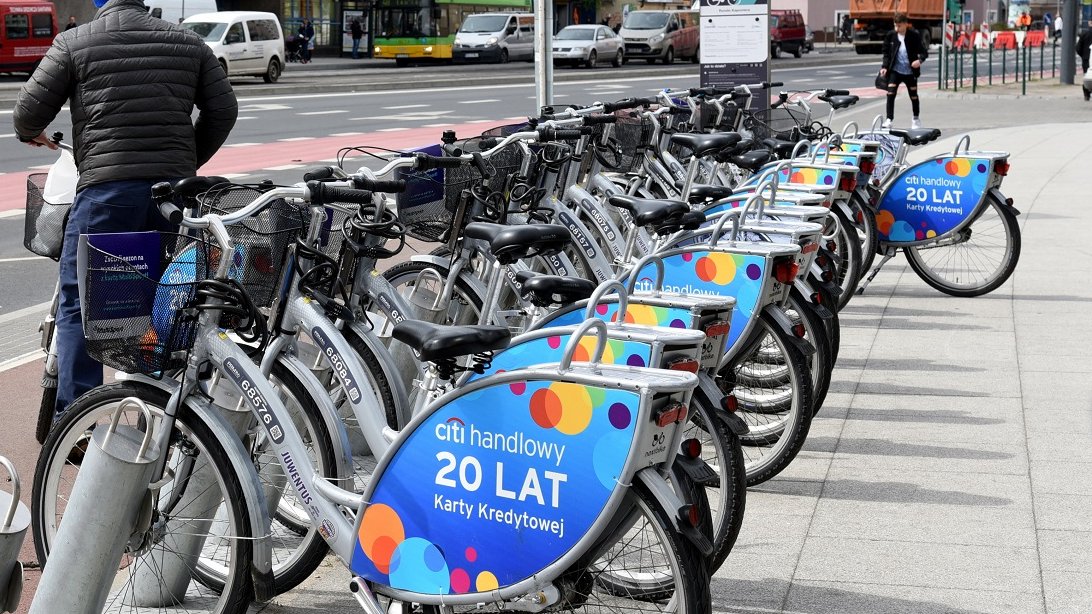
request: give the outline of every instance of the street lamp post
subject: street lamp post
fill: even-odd
[[[1060,84],[1074,85],[1075,63],[1075,55],[1073,51],[1075,46],[1078,21],[1078,11],[1077,0],[1064,0],[1063,7],[1064,12],[1063,19],[1063,28],[1061,46]]]
[[[542,107],[552,105],[553,93],[553,72],[552,49],[553,23],[553,0],[535,0],[534,4],[535,22],[535,59],[536,109],[532,115],[536,117],[540,114]]]

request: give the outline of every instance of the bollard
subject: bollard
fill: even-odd
[[[23,568],[18,556],[30,522],[30,513],[26,506],[20,502],[20,481],[14,466],[7,458],[0,456],[0,463],[9,473],[13,486],[11,494],[0,491],[0,531],[0,613],[15,611],[19,605],[23,583]]]
[[[1021,73],[1022,79],[1022,95],[1026,95],[1027,78],[1028,78],[1030,72],[1028,67],[1029,61],[1029,49],[1025,46],[1023,49],[1024,58],[1023,56],[1023,69]]]
[[[1056,77],[1057,63],[1057,47],[1056,43],[1051,45],[1052,51],[1052,78]]]
[[[1044,43],[1039,46],[1040,50],[1040,78],[1041,80],[1045,77],[1044,70],[1044,66],[1045,44],[1045,40]]]
[[[993,72],[993,46],[991,43],[988,47],[988,84],[992,86]]]
[[[1002,48],[1002,70],[1001,72],[1002,82],[1003,86],[1006,82],[1007,62],[1007,49]]]
[[[34,599],[29,614],[97,614],[103,610],[123,553],[136,528],[138,518],[151,496],[149,487],[160,451],[152,447],[153,419],[151,410],[139,399],[128,397],[121,402],[108,428],[97,428],[93,433],[83,460]],[[128,426],[118,426],[118,418],[126,407],[137,407],[144,415],[147,433]]]

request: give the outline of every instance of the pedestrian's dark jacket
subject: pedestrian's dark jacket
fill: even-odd
[[[45,130],[67,102],[70,106],[73,125],[72,141],[80,177],[78,188],[109,181],[182,177],[191,176],[212,157],[229,135],[238,114],[237,101],[223,69],[203,40],[194,33],[149,15],[143,0],[109,0],[92,21],[58,35],[43,60],[19,94],[13,116],[15,131],[22,141],[34,138]],[[201,111],[195,122],[191,116],[195,106]]]
[[[362,38],[363,33],[363,29],[359,21],[353,21],[350,26],[351,38],[356,39]]]
[[[1083,32],[1080,35],[1076,44],[1076,52],[1081,57],[1083,62],[1089,63],[1090,49],[1092,49],[1092,28],[1088,28]]]
[[[922,43],[921,35],[913,28],[908,28],[905,35],[905,41],[909,63],[911,64],[916,60],[925,61],[929,52]],[[897,30],[892,30],[886,35],[883,45],[883,60],[882,67],[890,71],[894,70],[899,43]],[[911,68],[915,77],[920,76],[920,68]]]

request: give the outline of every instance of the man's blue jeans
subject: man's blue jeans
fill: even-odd
[[[354,59],[358,59],[359,55],[359,49],[361,42],[361,38],[352,38],[352,48],[351,57]]]
[[[157,180],[127,180],[101,183],[85,187],[76,194],[66,230],[60,262],[60,303],[58,309],[56,328],[58,359],[58,386],[56,410],[58,415],[74,400],[88,390],[103,383],[103,368],[100,363],[87,356],[82,325],[77,276],[77,254],[79,235],[150,230],[172,230],[170,224],[163,218],[152,201],[150,189]]]

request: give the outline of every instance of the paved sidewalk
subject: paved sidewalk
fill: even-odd
[[[799,457],[784,474],[750,492],[745,523],[734,552],[712,581],[715,612],[747,613],[863,614],[1092,613],[1092,379],[1092,329],[1082,323],[1092,306],[1092,266],[1085,228],[1092,224],[1085,184],[1092,143],[1091,106],[1085,105],[1077,98],[999,100],[997,95],[957,99],[940,94],[923,96],[923,116],[951,135],[928,149],[951,149],[959,128],[971,129],[974,148],[1010,150],[1012,170],[1003,187],[1022,213],[1023,251],[1014,279],[994,293],[970,300],[941,296],[918,279],[900,257],[890,262],[864,296],[856,297],[842,315],[842,349],[831,392]],[[347,574],[330,558],[314,578],[260,611],[270,614],[359,611],[346,590]],[[905,97],[900,98],[897,119],[910,116]],[[868,118],[881,107],[876,103],[857,115]],[[1029,124],[1047,119],[1074,123]]]

